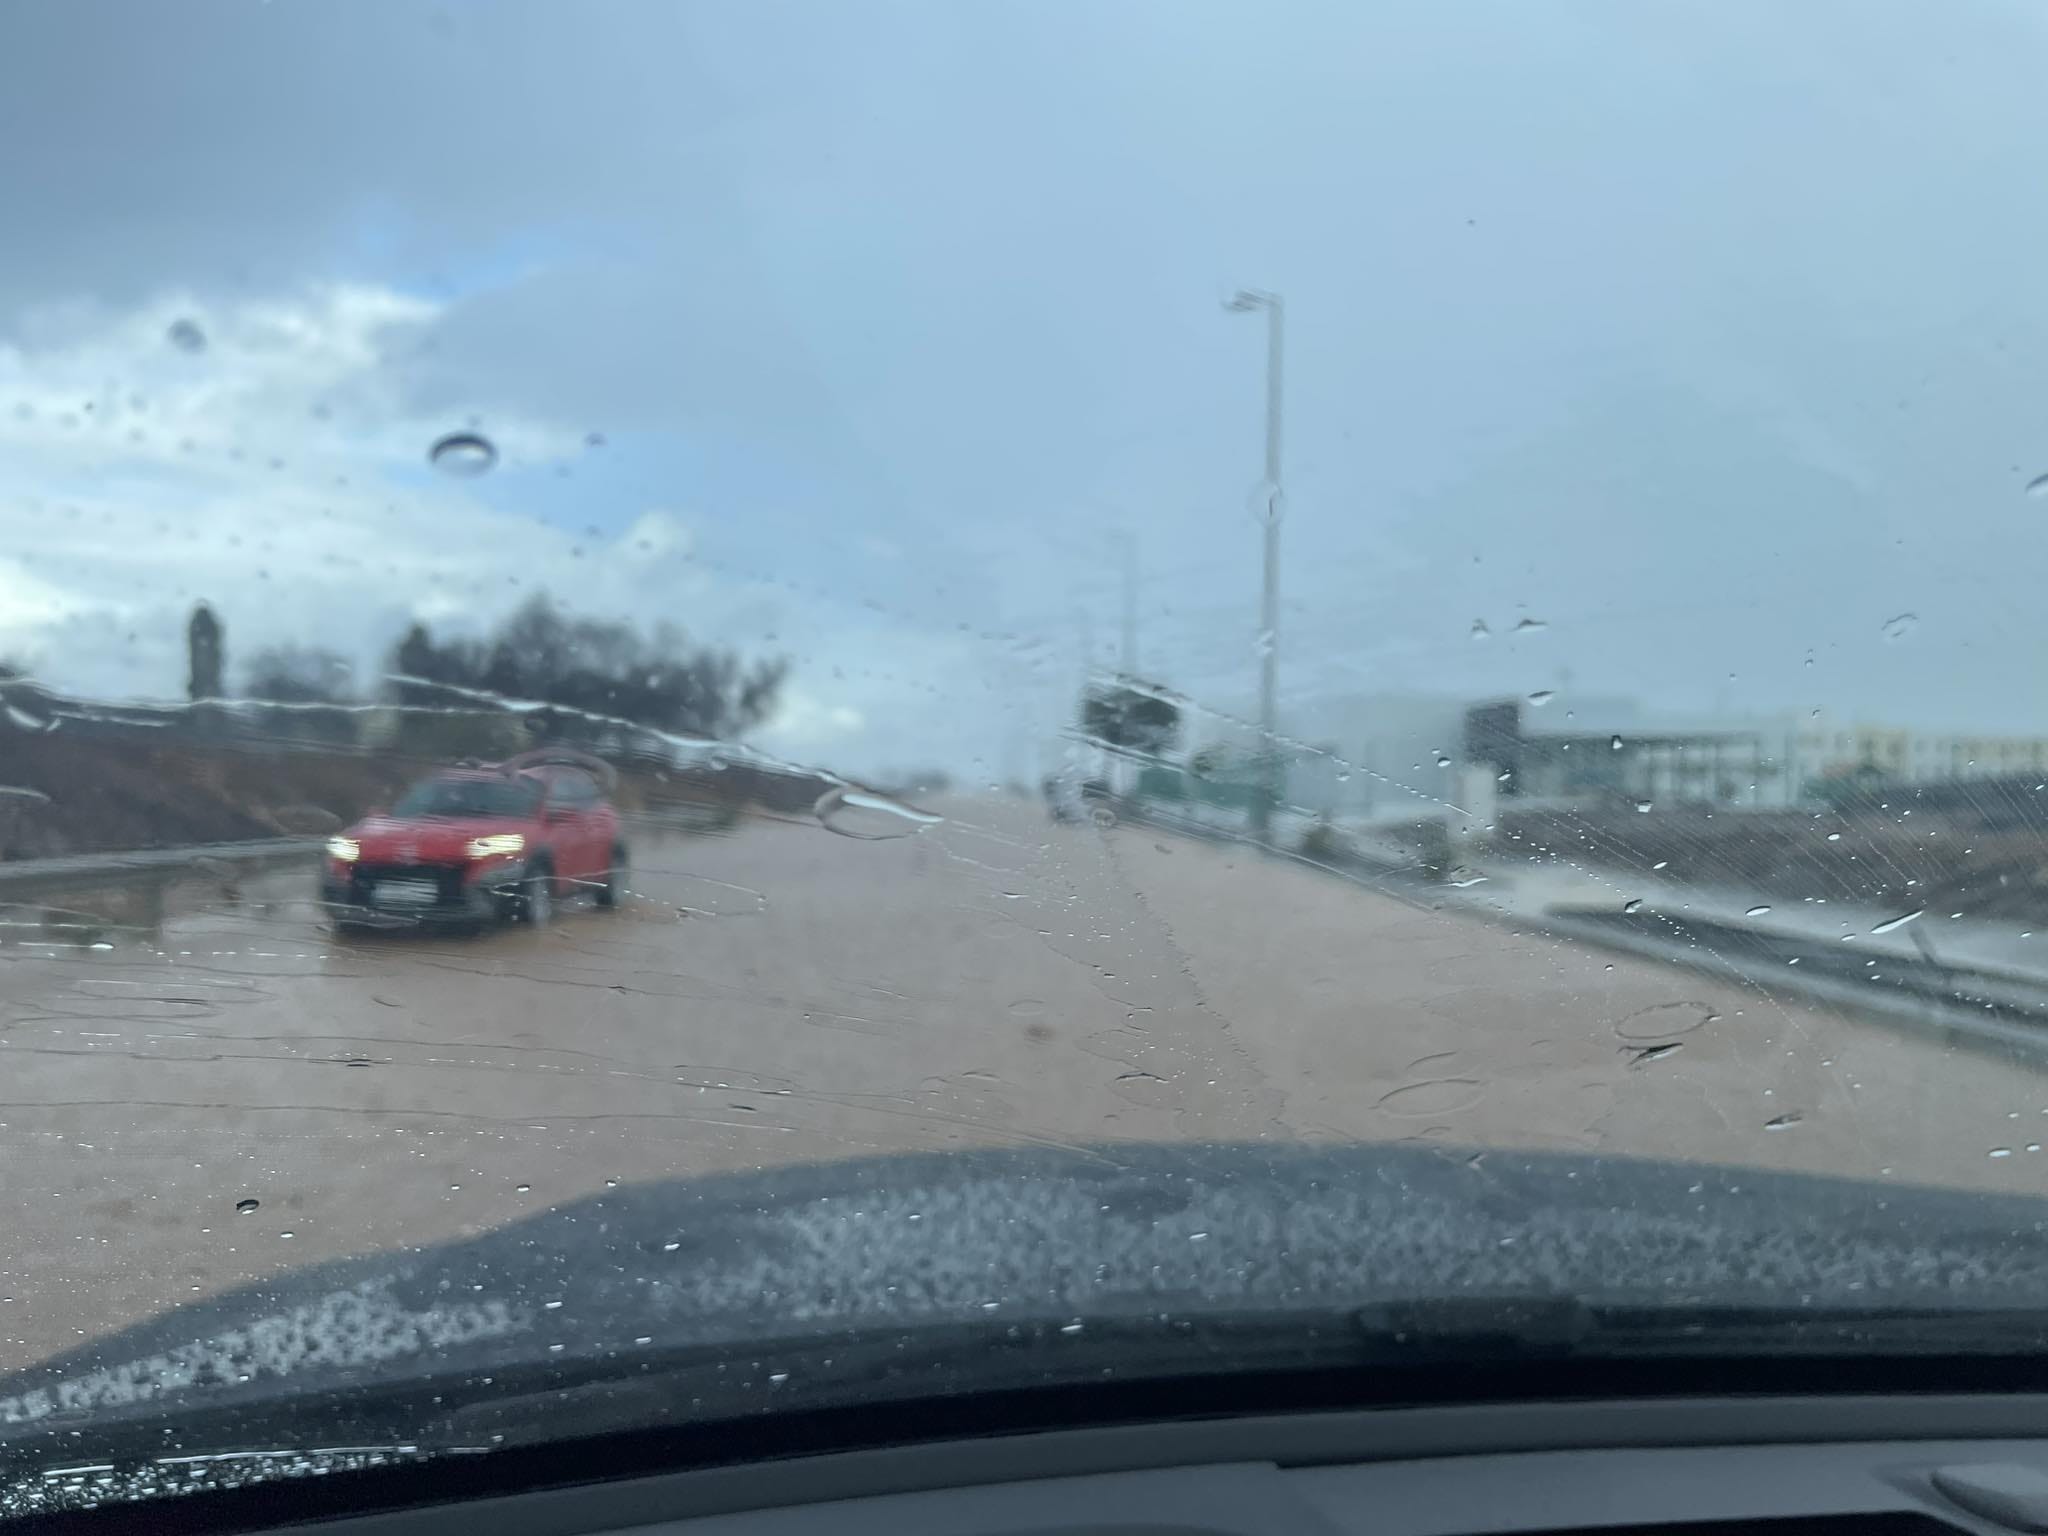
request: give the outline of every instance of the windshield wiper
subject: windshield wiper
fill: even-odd
[[[1411,1366],[1505,1367],[1532,1361],[1895,1359],[1979,1356],[2048,1359],[2048,1309],[1605,1303],[1536,1294],[1388,1300],[1354,1307],[1226,1313],[1188,1312],[895,1328],[879,1325],[847,1333],[608,1351],[596,1356],[480,1361],[402,1380],[236,1393],[224,1401],[203,1393],[149,1401],[115,1424],[101,1414],[59,1416],[12,1428],[0,1440],[0,1474],[43,1461],[52,1444],[110,1461],[315,1443],[404,1441],[429,1455],[630,1431],[926,1399],[953,1401],[1047,1387],[1231,1380],[1261,1373],[1321,1381],[1320,1402],[1374,1401]]]
[[[645,1359],[602,1362],[537,1394],[470,1401],[437,1428],[437,1439],[555,1437],[587,1411],[593,1421],[577,1433],[916,1398],[956,1398],[1063,1385],[1123,1384],[1278,1373],[1326,1380],[1340,1398],[1349,1379],[1368,1402],[1411,1366],[1505,1367],[1532,1361],[1739,1360],[2007,1357],[2048,1359],[2048,1309],[1961,1310],[1930,1307],[1806,1307],[1589,1303],[1572,1297],[1531,1295],[1398,1300],[1344,1308],[1222,1313],[1193,1312],[917,1328],[753,1344],[691,1347]]]
[[[1368,1305],[1353,1314],[1362,1332],[1385,1349],[1415,1356],[1449,1353],[1468,1356],[1491,1350],[1520,1356],[1557,1354],[1618,1358],[1646,1355],[1858,1353],[1894,1354],[2048,1353],[2048,1309],[1904,1306],[1790,1306],[1763,1304],[1594,1303],[1566,1296],[1420,1297]]]

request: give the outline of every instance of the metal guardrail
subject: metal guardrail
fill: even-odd
[[[1944,961],[1929,955],[1881,954],[1727,921],[1661,912],[1622,913],[1609,910],[1558,906],[1527,922],[1549,933],[1680,966],[1723,979],[1846,1009],[1855,1017],[1885,1019],[1937,1033],[1949,1043],[2048,1056],[2048,983]]]
[[[211,863],[233,865],[265,862],[306,854],[320,846],[320,839],[307,836],[179,846],[168,848],[51,857],[0,863],[0,888],[55,883],[82,883],[123,880],[139,873],[174,871],[181,868],[199,868]]]
[[[1923,955],[1910,957],[1893,952],[1878,956],[1853,948],[1733,922],[1645,910],[1637,913],[1553,908],[1548,917],[1567,921],[1575,928],[1706,950],[1724,957],[1753,962],[1757,971],[1775,976],[1796,964],[1804,970],[1801,981],[1816,977],[1943,1007],[1959,1006],[2003,1019],[2048,1026],[2048,984],[2017,975],[1988,971]]]
[[[1924,944],[1917,956],[1890,951],[1880,955],[1766,927],[1652,909],[1631,913],[1612,909],[1561,905],[1519,920],[1558,935],[1800,997],[1935,1029],[1958,1043],[1999,1046],[2048,1054],[2048,978],[1945,960]],[[1417,862],[1355,846],[1322,867],[1385,895],[1413,902],[1439,886]],[[1177,814],[1155,803],[1108,802],[1119,819],[1211,842],[1250,844],[1247,833]],[[1468,913],[1483,920],[1489,915],[1475,904]]]

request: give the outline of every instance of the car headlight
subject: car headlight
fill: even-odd
[[[358,839],[342,836],[335,836],[328,839],[325,846],[327,854],[337,861],[352,862],[358,859],[360,851]]]
[[[475,860],[518,854],[524,849],[525,843],[523,835],[515,833],[482,836],[470,840],[466,846],[465,851],[468,857]]]

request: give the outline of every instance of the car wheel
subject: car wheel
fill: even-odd
[[[520,900],[521,916],[528,925],[536,929],[548,927],[553,916],[553,880],[551,872],[543,866],[528,873],[522,885]]]
[[[617,908],[623,894],[623,883],[628,866],[628,850],[622,842],[613,848],[609,865],[604,878],[596,893],[596,902],[599,907],[608,909]]]

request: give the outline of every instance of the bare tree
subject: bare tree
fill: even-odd
[[[283,703],[345,703],[355,698],[353,667],[343,656],[324,648],[282,644],[257,651],[245,668],[243,694],[250,699]]]
[[[520,606],[488,639],[437,641],[424,624],[414,624],[391,653],[389,670],[403,679],[390,685],[395,701],[417,705],[448,704],[448,691],[421,684],[447,684],[500,698],[545,702],[564,712],[544,722],[546,734],[583,735],[575,716],[606,716],[663,731],[720,738],[738,735],[765,719],[773,710],[789,667],[783,657],[744,663],[734,651],[691,645],[682,631],[664,624],[647,635],[628,623],[566,616],[542,593]]]

